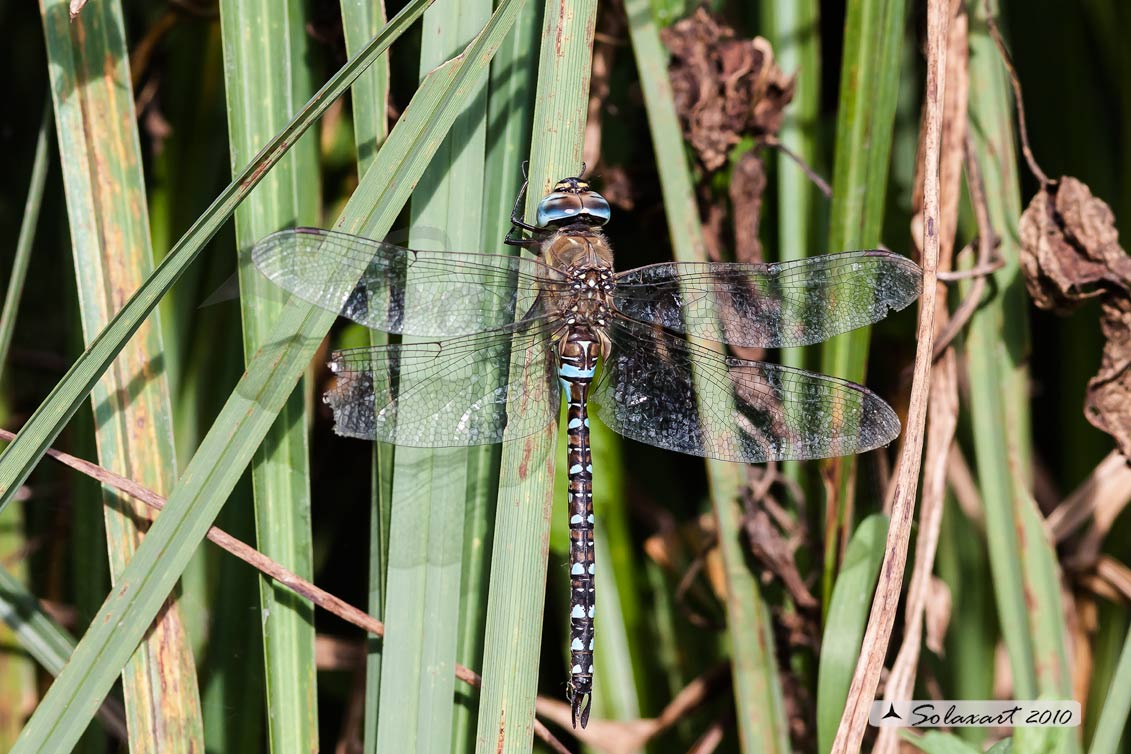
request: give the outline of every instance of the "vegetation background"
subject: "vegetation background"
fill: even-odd
[[[615,206],[608,230],[622,269],[672,258],[781,259],[880,245],[917,257],[926,7],[900,0],[709,2],[714,22],[679,0],[537,3],[443,0],[411,26],[425,2],[380,5],[360,0],[173,0],[0,3],[8,107],[0,113],[0,140],[8,161],[0,177],[0,266],[10,274],[0,330],[0,426],[23,434],[0,458],[0,750],[278,752],[623,751],[833,751],[884,550],[895,446],[855,459],[747,469],[656,451],[595,428],[600,591],[594,723],[571,732],[564,697],[568,589],[563,457],[553,436],[472,451],[394,451],[336,437],[323,403],[325,349],[368,342],[363,329],[303,310],[260,281],[239,254],[269,231],[298,223],[338,227],[413,245],[499,251],[527,158],[533,194],[582,162]],[[986,20],[997,17],[1023,89],[1029,145],[1048,177],[1076,176],[1122,220],[1130,216],[1131,8],[1121,1],[994,3],[954,3],[943,154],[943,243],[953,234],[956,267],[980,267],[979,247],[1004,265],[946,286],[950,311],[971,310],[934,373],[922,491],[907,574],[884,682],[923,698],[1078,698],[1085,714],[1078,731],[1016,731],[1016,751],[1123,752],[1131,689],[1126,456],[1126,335],[1118,316],[1130,285],[1119,246],[1104,246],[1106,268],[1079,285],[1096,294],[1065,317],[1036,308],[1027,296],[1020,261],[1037,256],[1020,222],[1021,209],[1045,189],[1020,154],[1011,82]],[[903,411],[916,344],[910,311],[873,329],[801,352],[764,355],[867,383]],[[200,538],[211,521],[332,594],[385,620],[383,642],[310,603]],[[96,461],[170,499],[137,555],[135,524],[150,514],[130,497],[41,457],[47,445]],[[750,111],[704,130],[690,122],[689,93],[725,104],[728,82],[750,97]],[[917,739],[927,752],[982,750],[1010,731],[964,729]],[[1103,358],[1115,391],[1104,395],[1114,439],[1085,418],[1085,396]],[[298,113],[309,126],[262,182],[260,149]],[[393,46],[340,100],[349,66],[384,51],[366,43],[382,27]],[[456,678],[458,664],[484,675],[482,693]],[[832,185],[831,200],[778,142]],[[863,747],[891,752],[898,743],[868,732]],[[140,286],[130,317],[111,317]],[[684,51],[669,75],[666,43]],[[471,52],[422,80],[470,43]],[[1084,233],[1058,249],[1089,247]],[[327,81],[327,97],[304,104]]]

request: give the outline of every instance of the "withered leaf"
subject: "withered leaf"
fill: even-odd
[[[1022,215],[1020,223],[1021,266],[1029,293],[1039,307],[1067,314],[1086,299],[1101,298],[1101,327],[1105,341],[1100,371],[1089,381],[1085,401],[1085,416],[1094,426],[1111,435],[1124,455],[1131,455],[1131,259],[1120,245],[1112,211],[1106,203],[1092,195],[1087,185],[1071,177],[1065,177],[1038,192]]]
[[[740,39],[733,30],[704,8],[699,8],[695,13],[665,29],[661,37],[674,58],[669,69],[676,105],[685,137],[695,150],[702,164],[711,172],[725,165],[729,150],[744,135],[774,134],[780,129],[785,105],[793,98],[794,78],[785,75],[775,64],[770,44],[764,38]]]

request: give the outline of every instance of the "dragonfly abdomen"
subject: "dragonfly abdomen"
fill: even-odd
[[[601,342],[589,327],[571,328],[559,347],[559,375],[567,402],[568,470],[568,505],[570,541],[570,677],[567,688],[575,728],[579,721],[583,729],[587,724],[591,705],[594,642],[595,592],[594,524],[592,486],[592,465],[587,408],[588,393],[601,351]]]

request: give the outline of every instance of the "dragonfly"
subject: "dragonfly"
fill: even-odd
[[[681,453],[743,463],[846,456],[885,446],[899,435],[900,423],[893,409],[869,389],[851,382],[779,364],[741,359],[703,341],[738,347],[777,348],[809,345],[874,322],[910,304],[920,295],[922,272],[912,260],[885,250],[850,251],[780,263],[664,262],[618,272],[614,268],[612,248],[602,229],[611,219],[610,203],[579,175],[562,179],[540,200],[533,225],[518,215],[526,184],[515,202],[505,243],[533,253],[515,255],[416,250],[333,231],[300,227],[275,232],[254,245],[251,258],[262,274],[297,297],[378,331],[410,337],[399,343],[333,352],[329,365],[336,379],[326,394],[338,434],[406,446],[437,448],[497,443],[544,431],[557,420],[563,396],[567,403],[570,607],[568,696],[574,727],[588,725],[593,692],[595,581],[593,490],[589,405],[594,404],[601,422],[627,438]]]

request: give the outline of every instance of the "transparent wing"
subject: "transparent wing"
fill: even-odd
[[[900,310],[916,299],[920,293],[922,272],[914,262],[897,254],[877,249],[832,254],[777,264],[703,263],[665,263],[629,270],[618,275],[614,299],[618,311],[630,318],[700,337],[718,339],[720,325],[723,341],[734,345],[769,348],[808,345],[882,319],[891,310]]]
[[[683,340],[656,327],[618,320],[609,328],[614,348],[593,395],[601,419],[613,430],[635,440],[688,454],[746,463],[793,459],[811,459],[855,454],[891,443],[901,430],[898,418],[886,403],[866,388],[843,380],[773,364],[729,358]],[[692,359],[702,379],[698,396],[692,381]]]
[[[553,288],[561,274],[535,259],[508,256],[441,251],[417,251],[338,232],[309,228],[294,228],[273,233],[257,243],[251,253],[254,264],[267,278],[304,300],[369,327],[391,333],[437,337],[464,335],[514,323],[517,302],[541,289]]]
[[[545,428],[557,415],[560,401],[549,321],[543,318],[523,321],[478,334],[435,342],[413,343],[336,351],[329,364],[338,379],[324,398],[334,411],[336,431],[342,435],[418,447],[448,447],[500,443],[507,428],[511,437],[521,437]]]

